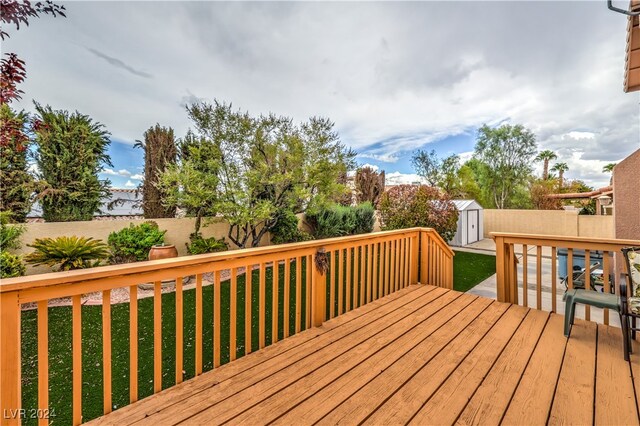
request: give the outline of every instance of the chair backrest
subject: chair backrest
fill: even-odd
[[[640,314],[640,247],[630,247],[622,250],[624,256],[629,280],[629,287],[627,294],[629,310],[634,313]]]

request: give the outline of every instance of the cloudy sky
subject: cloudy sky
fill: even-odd
[[[234,2],[67,2],[67,19],[44,17],[17,31],[2,45],[3,52],[14,51],[26,61],[28,77],[22,87],[26,93],[16,106],[32,111],[32,99],[59,109],[78,110],[105,124],[112,135],[111,153],[115,167],[104,172],[117,187],[137,185],[141,176],[142,152],[131,147],[146,129],[157,122],[183,135],[190,125],[183,107],[187,101],[218,98],[254,114],[273,112],[302,121],[313,115],[328,116],[334,121],[343,141],[359,153],[358,162],[377,166],[399,181],[415,180],[409,158],[416,148],[436,149],[442,156],[457,152],[466,158],[473,149],[477,129],[481,124],[522,123],[536,132],[540,149],[553,149],[570,168],[567,177],[583,179],[592,186],[607,185],[609,177],[601,173],[602,165],[620,160],[640,147],[639,96],[622,92],[626,18],[607,10],[605,2],[357,2],[353,3],[325,2],[238,3]]]

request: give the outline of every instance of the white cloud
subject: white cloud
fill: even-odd
[[[619,15],[607,12],[599,2],[292,2],[288,3],[198,2],[71,2],[65,19],[42,19],[3,42],[3,50],[16,52],[26,61],[29,75],[22,88],[26,93],[16,107],[32,111],[32,98],[56,107],[80,111],[105,124],[115,138],[132,143],[154,122],[173,127],[179,137],[191,126],[183,107],[185,100],[218,97],[254,114],[273,112],[302,121],[315,114],[331,117],[346,144],[365,153],[359,156],[396,164],[399,152],[474,130],[483,123],[523,123],[537,134],[540,149],[552,149],[582,177],[591,179],[592,161],[611,161],[624,157],[639,147],[638,96],[622,93],[626,21]],[[168,31],[149,31],[160,25]],[[583,154],[574,161],[573,152]],[[369,25],[352,25],[357,20]]]
[[[124,186],[128,188],[132,188],[137,186],[138,185],[134,183],[130,180],[127,180],[127,181]]]
[[[132,173],[129,171],[125,169],[121,169],[117,171],[108,168],[104,168],[101,172],[103,174],[113,176],[132,177]]]
[[[396,172],[385,173],[386,186],[387,185],[412,184],[417,182],[424,183],[424,181],[421,177],[416,174],[407,174],[396,171]]]
[[[577,131],[572,131],[562,136],[563,139],[570,138],[575,140],[594,139],[596,135],[596,134],[591,132]]]
[[[130,176],[131,179],[136,180],[141,180],[145,177],[144,176],[143,174],[134,174]]]
[[[374,171],[378,171],[379,169],[380,168],[376,165],[374,165],[366,163],[360,166],[361,168],[365,168],[367,167],[373,169]]]

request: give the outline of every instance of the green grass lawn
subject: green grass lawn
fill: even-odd
[[[49,307],[49,398],[53,424],[71,424],[72,414],[72,322],[71,307]],[[83,389],[82,406],[83,422],[103,415],[102,337],[102,306],[82,306],[82,375]],[[129,404],[129,303],[112,304],[112,399],[114,409]],[[37,408],[37,310],[22,312],[22,370],[23,380],[22,393],[23,409]],[[153,393],[153,297],[138,300],[138,330],[139,400]],[[175,293],[164,293],[162,297],[162,351],[163,389],[175,385]],[[195,289],[184,290],[184,380],[195,376]],[[204,371],[213,369],[213,285],[203,287],[203,367]],[[229,315],[230,285],[221,285],[221,362],[229,362]],[[237,297],[237,357],[245,354],[244,339],[245,274],[238,276]],[[258,320],[259,270],[253,270],[252,282],[252,350],[258,350]],[[265,327],[266,343],[270,344],[272,340],[272,268],[266,268],[266,298]],[[279,265],[279,338],[283,338],[284,265]],[[295,290],[292,286],[290,290],[290,334],[295,334],[295,313],[296,309]],[[306,294],[304,284],[302,290],[302,329],[305,329]],[[306,277],[306,259],[302,260],[302,282]],[[291,263],[291,280],[295,282],[295,263]],[[24,423],[35,424],[34,420],[25,420]]]
[[[458,291],[465,292],[492,275],[496,273],[496,257],[491,255],[487,255],[460,251],[456,251],[454,258],[454,289]]]

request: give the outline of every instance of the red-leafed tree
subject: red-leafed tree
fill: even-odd
[[[15,25],[17,31],[21,25],[29,26],[29,20],[44,15],[60,16],[65,17],[65,7],[57,4],[50,0],[45,1],[33,2],[26,0],[0,0],[0,8],[2,13],[0,13],[0,38],[3,40],[10,37],[7,31],[7,25]],[[25,63],[14,53],[6,53],[1,62],[0,99],[0,104],[10,103],[13,100],[20,99],[23,92],[17,88],[18,84],[22,83],[26,77]]]
[[[389,230],[416,227],[430,227],[435,229],[446,241],[450,241],[455,235],[457,227],[458,211],[448,195],[436,188],[424,185],[398,185],[391,188],[382,195],[379,205],[380,216],[383,230]]]

